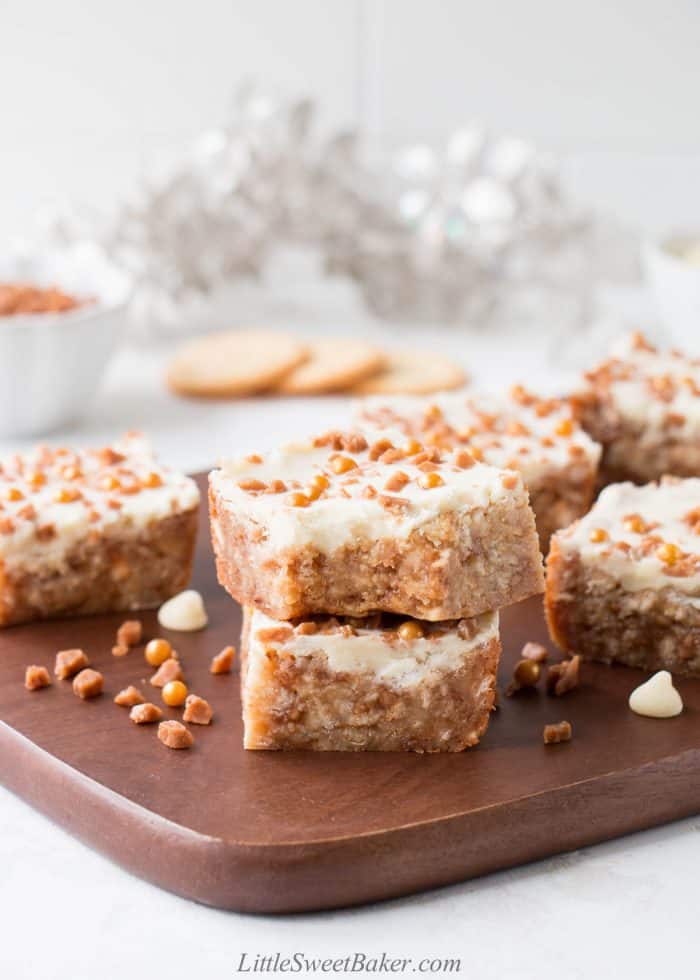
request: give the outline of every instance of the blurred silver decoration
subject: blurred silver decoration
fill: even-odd
[[[435,319],[485,324],[508,317],[530,321],[553,314],[581,324],[591,315],[596,287],[603,279],[631,280],[636,272],[636,242],[628,232],[570,202],[554,166],[525,141],[493,138],[480,126],[456,130],[441,153],[421,144],[406,148],[389,160],[369,162],[357,134],[340,132],[323,141],[313,138],[314,104],[308,100],[289,100],[248,84],[237,93],[229,119],[223,128],[204,133],[172,169],[145,182],[109,222],[92,224],[92,235],[135,280],[135,311],[150,322],[176,320],[189,300],[205,298],[226,283],[260,275],[278,243],[300,243],[318,250],[327,274],[349,276],[357,283],[371,312],[390,320]],[[85,235],[85,220],[71,223],[63,214],[54,224],[54,235],[65,240]]]

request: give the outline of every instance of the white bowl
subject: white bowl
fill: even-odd
[[[95,302],[68,312],[24,314],[0,317],[0,436],[13,438],[44,434],[75,421],[89,411],[103,373],[126,324],[126,307],[130,294],[130,285],[126,276],[110,263],[100,249],[90,244],[81,244],[47,254],[0,256],[0,282],[26,282],[41,286],[55,285],[71,295],[93,297]]]
[[[646,272],[654,293],[659,316],[670,333],[676,345],[693,353],[700,348],[700,266],[686,257],[687,250],[700,241],[700,233],[693,235],[676,235],[657,241],[647,241],[643,247],[643,260]]]

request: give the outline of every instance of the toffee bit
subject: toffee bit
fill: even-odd
[[[222,674],[230,673],[235,655],[235,648],[232,646],[228,646],[213,657],[210,666],[210,673],[217,675]]]
[[[167,747],[173,749],[189,749],[194,743],[194,738],[192,734],[182,723],[172,720],[160,722],[158,729],[158,739]]]
[[[572,727],[569,721],[564,720],[558,723],[545,725],[543,731],[543,741],[545,745],[551,745],[570,741],[572,737]]]
[[[29,691],[33,691],[42,689],[51,685],[51,680],[49,672],[45,666],[37,665],[30,665],[26,667],[25,676],[25,688]]]
[[[553,665],[548,668],[546,679],[546,688],[548,694],[559,697],[578,687],[580,680],[580,655],[577,654],[572,658]]]

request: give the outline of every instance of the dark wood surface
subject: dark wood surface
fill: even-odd
[[[193,728],[197,740],[192,751],[170,752],[157,741],[155,727],[131,725],[127,711],[112,704],[114,693],[131,682],[145,687],[159,700],[140,648],[117,660],[110,651],[121,615],[50,622],[0,631],[0,781],[64,827],[132,872],[184,896],[225,908],[264,912],[316,910],[397,896],[457,881],[668,821],[700,811],[700,682],[677,681],[687,707],[679,718],[661,721],[637,717],[627,709],[627,695],[644,677],[631,669],[585,665],[581,689],[558,700],[539,691],[504,700],[480,746],[459,755],[291,753],[243,752],[237,674],[214,677],[208,673],[209,658],[228,642],[238,646],[240,609],[216,584],[204,510],[193,584],[205,595],[211,626],[201,633],[168,635],[181,655],[190,689],[209,699],[217,715],[211,728]],[[31,662],[52,666],[56,649],[81,645],[105,676],[105,695],[94,702],[80,702],[67,681],[33,694],[23,691],[24,667]],[[546,638],[540,600],[531,600],[502,614],[504,684],[523,641]],[[542,726],[566,718],[574,725],[573,742],[553,747],[542,746]],[[158,629],[154,612],[142,615],[147,636],[169,634]]]

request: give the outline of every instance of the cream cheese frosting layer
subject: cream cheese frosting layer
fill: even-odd
[[[590,375],[591,380],[607,387],[608,393],[620,416],[640,429],[641,441],[656,442],[661,433],[666,439],[669,434],[683,441],[700,437],[700,360],[687,358],[678,353],[656,351],[635,333],[622,339],[613,347],[612,358]]]
[[[602,448],[576,423],[569,403],[559,399],[540,399],[519,387],[515,387],[509,395],[444,393],[429,397],[398,396],[393,398],[376,397],[362,401],[357,405],[356,416],[360,425],[376,427],[394,426],[417,438],[433,439],[440,445],[459,445],[476,448],[488,465],[519,470],[528,486],[553,473],[559,473],[578,461],[585,460],[592,468],[598,464]]]
[[[583,518],[556,536],[562,552],[578,552],[586,563],[593,564],[608,573],[628,591],[669,587],[687,594],[694,605],[700,596],[700,479],[675,480],[669,477],[659,484],[655,483],[639,486],[628,483],[614,484],[603,490],[591,511]]]
[[[404,538],[447,512],[458,511],[463,519],[470,512],[486,509],[497,501],[512,500],[515,507],[527,503],[527,493],[519,476],[460,456],[457,451],[431,451],[433,462],[407,443],[406,436],[396,430],[370,434],[349,433],[336,440],[357,448],[335,449],[332,442],[319,446],[319,440],[286,447],[264,455],[229,461],[209,475],[213,491],[239,514],[265,527],[270,548],[275,549],[312,544],[325,554],[354,539]],[[305,500],[303,507],[293,505],[297,493],[307,499],[316,477],[326,485],[314,499]],[[372,458],[383,444],[388,448],[377,458]],[[402,447],[410,449],[412,454],[405,454]],[[392,453],[399,453],[399,459],[392,459]]]
[[[483,615],[471,621],[470,635],[460,635],[457,623],[451,623],[448,628],[435,628],[438,624],[425,624],[425,636],[409,640],[402,640],[394,629],[367,629],[356,627],[353,635],[345,635],[341,629],[307,635],[291,632],[288,639],[269,642],[259,636],[260,631],[290,629],[290,623],[274,620],[257,610],[251,613],[248,653],[248,670],[254,674],[256,662],[263,658],[265,650],[271,647],[295,658],[324,656],[328,669],[334,672],[372,674],[377,682],[397,687],[409,686],[420,683],[431,671],[453,671],[459,668],[461,660],[466,654],[498,637],[499,621],[497,612]]]
[[[132,433],[110,446],[92,450],[40,447],[29,453],[0,459],[0,559],[8,569],[19,566],[25,570],[54,568],[60,569],[72,548],[92,535],[120,536],[137,533],[152,522],[195,508],[199,502],[199,492],[193,480],[156,462],[148,442],[140,434]]]

